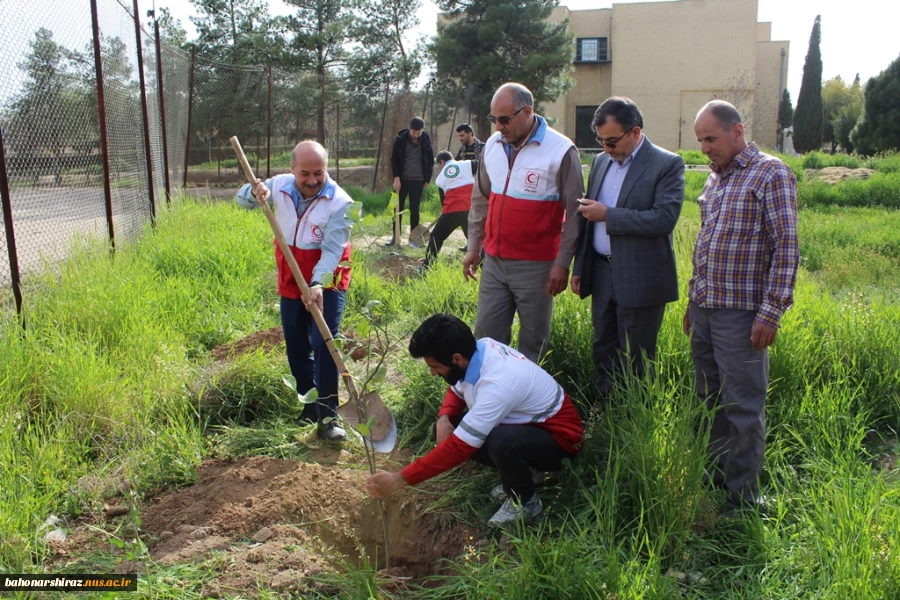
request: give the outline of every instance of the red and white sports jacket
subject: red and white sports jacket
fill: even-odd
[[[435,180],[435,184],[444,192],[444,201],[442,209],[442,214],[467,211],[471,208],[471,198],[474,185],[474,178],[472,174],[472,161],[462,161],[448,160]]]
[[[470,361],[464,378],[448,389],[439,416],[458,417],[468,409],[453,434],[428,453],[403,469],[402,474],[407,483],[414,485],[448,470],[466,461],[483,445],[488,435],[494,428],[509,425],[530,425],[547,430],[564,450],[574,455],[580,448],[584,432],[582,422],[572,402],[559,384],[547,372],[514,349],[490,338],[483,338],[477,341],[477,350]]]
[[[519,151],[510,166],[506,145],[498,131],[487,141],[482,156],[482,168],[486,169],[491,185],[485,229],[484,251],[497,258],[542,261],[554,261],[558,254],[565,212],[557,185],[557,176],[563,157],[573,145],[571,140],[549,127],[543,118],[537,117],[540,121],[536,132]]]

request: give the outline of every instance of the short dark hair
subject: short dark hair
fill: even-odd
[[[722,100],[712,100],[703,108],[709,110],[715,119],[718,125],[725,131],[732,129],[734,125],[742,123],[742,118],[738,110],[729,102]]]
[[[409,129],[415,130],[419,130],[423,129],[425,124],[423,118],[415,117],[410,120],[409,125]]]
[[[637,105],[630,98],[620,97],[610,97],[603,102],[596,111],[592,121],[592,128],[605,125],[607,118],[611,117],[622,126],[625,131],[630,131],[635,127],[643,128],[643,117],[641,112]]]
[[[435,157],[435,160],[439,162],[445,162],[453,159],[453,155],[449,151],[443,150],[438,153]]]
[[[452,355],[459,354],[469,361],[476,351],[476,341],[471,329],[461,320],[453,316],[439,313],[432,316],[425,320],[412,335],[409,344],[409,353],[414,358],[430,357],[442,365],[448,366],[452,365]]]
[[[467,123],[462,123],[456,127],[456,132],[459,133],[461,132],[474,133],[474,131],[472,127]]]

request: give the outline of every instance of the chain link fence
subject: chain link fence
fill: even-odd
[[[265,66],[241,67],[203,62],[190,51],[167,43],[140,23],[137,0],[72,0],[62,12],[55,0],[35,0],[29,3],[0,2],[0,71],[6,75],[0,83],[0,192],[4,217],[0,223],[0,304],[19,309],[31,275],[64,261],[81,239],[103,237],[113,246],[135,239],[154,218],[158,206],[179,190],[195,194],[231,196],[244,179],[227,139],[237,134],[258,176],[267,177],[290,170],[290,151],[300,139],[319,139],[328,150],[330,174],[340,183],[373,190],[387,185],[390,177],[389,158],[394,137],[414,115],[424,116],[436,151],[459,147],[452,127],[466,119],[462,96],[448,97],[399,91],[382,82],[366,87],[340,80],[331,73],[295,72]]]

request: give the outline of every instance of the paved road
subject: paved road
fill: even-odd
[[[20,272],[23,278],[43,267],[47,262],[54,263],[66,258],[79,239],[94,237],[106,238],[108,234],[104,194],[102,188],[48,188],[12,188],[11,199],[16,249]],[[149,200],[141,189],[119,188],[112,192],[114,229],[117,240],[129,239],[140,233],[144,224],[150,217]],[[11,274],[6,241],[7,233],[4,224],[0,221],[0,286],[10,286]]]

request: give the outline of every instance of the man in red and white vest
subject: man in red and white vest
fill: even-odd
[[[468,251],[464,260],[464,277],[475,280],[482,247],[485,255],[480,284],[475,331],[476,337],[489,337],[505,344],[510,344],[513,316],[518,312],[520,324],[518,350],[537,363],[545,351],[549,340],[553,298],[568,286],[570,264],[575,252],[578,233],[577,209],[583,194],[583,179],[579,154],[571,140],[549,127],[545,119],[533,113],[533,96],[527,88],[517,83],[506,83],[498,89],[492,99],[489,120],[496,125],[497,132],[486,142],[473,191],[469,216]]]
[[[550,374],[515,350],[490,338],[475,339],[470,328],[458,318],[438,313],[422,323],[410,339],[409,352],[413,358],[422,358],[434,376],[441,376],[449,385],[435,427],[437,447],[398,472],[378,471],[367,478],[366,485],[371,496],[379,498],[387,497],[407,485],[415,485],[457,466],[469,459],[497,469],[502,482],[490,492],[492,498],[505,501],[488,524],[502,527],[521,519],[535,517],[543,508],[535,489],[535,473],[562,469],[562,460],[575,458],[581,446],[584,432],[582,422],[572,401]]]
[[[422,270],[427,269],[431,263],[435,259],[447,237],[458,227],[462,228],[464,235],[468,236],[468,215],[474,181],[474,173],[477,166],[477,161],[464,160],[455,161],[449,151],[440,151],[436,158],[441,171],[434,182],[438,188],[442,207],[442,213],[435,225],[430,237]]]
[[[279,175],[254,185],[246,184],[237,192],[236,202],[243,208],[256,209],[258,201],[267,200],[310,289],[310,300],[320,308],[333,337],[338,335],[345,302],[345,294],[350,282],[350,224],[346,214],[354,200],[327,175],[327,151],[315,141],[303,141],[293,149],[290,174]],[[310,313],[304,305],[299,287],[294,279],[287,261],[276,243],[275,253],[278,275],[278,291],[281,298],[281,316],[288,360],[299,392],[305,393],[314,387],[318,390],[318,401],[305,407],[301,418],[319,423],[319,435],[328,441],[344,441],[347,433],[338,424],[335,411],[338,405],[339,374],[325,343]]]

